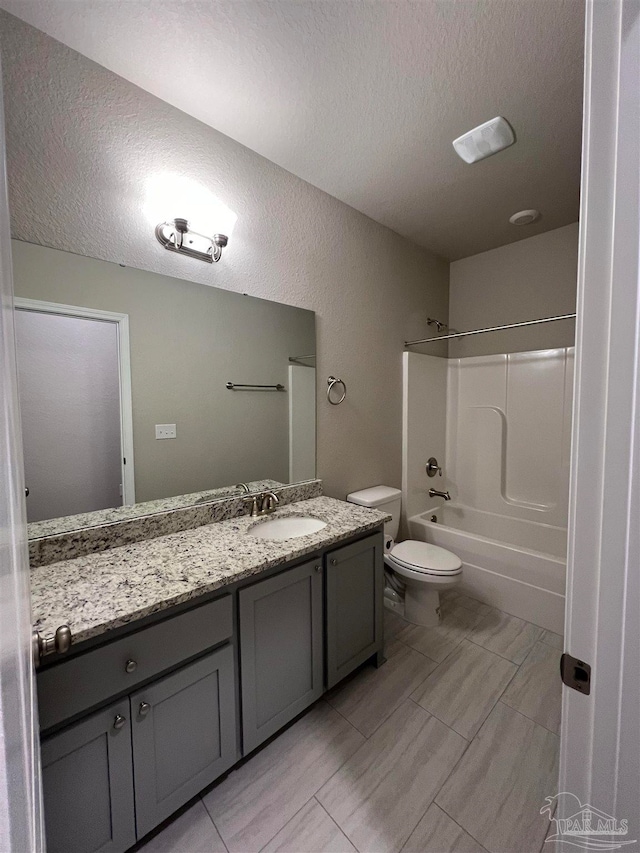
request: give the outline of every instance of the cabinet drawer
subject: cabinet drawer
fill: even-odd
[[[127,691],[154,675],[170,668],[231,637],[233,629],[232,610],[232,596],[228,595],[116,640],[39,672],[37,678],[39,713],[41,730],[45,730],[120,693]]]

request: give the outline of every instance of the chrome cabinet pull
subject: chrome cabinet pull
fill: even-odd
[[[125,665],[125,671],[128,673],[133,673],[137,668],[137,662],[132,659],[128,659]]]
[[[143,717],[147,715],[151,709],[151,705],[148,703],[144,701],[140,703],[139,708],[139,715]]]
[[[64,654],[70,649],[72,641],[72,634],[68,625],[61,625],[56,631],[53,637],[46,638],[42,637],[39,631],[34,631],[32,635],[32,651],[34,664],[37,668],[41,662],[43,656],[55,652],[59,654]]]
[[[117,714],[114,719],[113,727],[115,730],[119,730],[123,728],[126,723],[126,719],[123,715]]]

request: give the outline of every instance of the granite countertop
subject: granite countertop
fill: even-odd
[[[234,485],[207,490],[91,512],[29,523],[27,531],[29,540],[107,525],[118,522],[194,506],[220,499],[242,496],[246,492]],[[259,480],[246,483],[250,493],[281,488],[284,484],[274,480]]]
[[[31,589],[34,626],[45,637],[53,636],[60,625],[67,624],[71,628],[73,644],[77,644],[134,621],[260,573],[267,569],[330,546],[354,535],[372,530],[390,518],[385,513],[326,497],[317,497],[283,506],[268,518],[308,515],[326,522],[328,526],[315,533],[279,541],[260,539],[245,535],[249,527],[263,520],[244,516],[153,539],[35,568],[31,572]]]

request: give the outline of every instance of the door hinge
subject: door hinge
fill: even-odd
[[[564,684],[586,695],[590,695],[591,677],[591,666],[567,653],[563,653],[560,660],[560,670],[561,678]]]

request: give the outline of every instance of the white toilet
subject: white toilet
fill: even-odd
[[[437,625],[440,620],[439,591],[458,583],[462,575],[462,562],[455,554],[438,546],[416,540],[408,540],[395,544],[394,540],[398,533],[401,507],[401,490],[381,485],[352,493],[347,496],[347,501],[363,506],[375,508],[392,516],[392,521],[385,523],[385,605],[401,615],[408,621],[418,625],[429,627]]]

